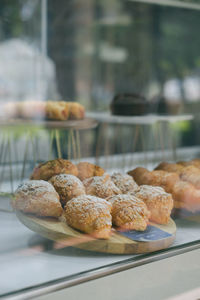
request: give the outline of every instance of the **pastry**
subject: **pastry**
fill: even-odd
[[[35,214],[38,216],[59,217],[62,214],[63,210],[60,203],[58,194],[54,188],[51,184],[45,181],[41,180],[30,180],[21,184],[16,191],[14,200],[12,201],[12,205],[14,209],[22,211],[26,213],[30,213]]]
[[[76,166],[71,162],[69,160],[65,160],[60,158],[59,159],[51,160],[40,164],[34,169],[30,179],[37,180],[41,179],[44,180],[48,180],[55,175],[62,174],[70,174],[76,176],[78,175],[78,170]]]
[[[184,168],[181,164],[173,163],[175,164],[171,163],[163,162],[159,164],[155,169],[156,170],[161,170],[169,172],[174,172],[179,174],[182,170]]]
[[[60,196],[60,200],[63,206],[67,203],[66,202],[75,197],[85,194],[85,189],[83,184],[78,178],[73,175],[67,174],[60,174],[52,177],[49,181],[52,184],[59,195]]]
[[[172,195],[172,196],[174,200],[174,207],[177,208],[183,208],[193,212],[200,210],[200,190],[195,188],[191,183],[180,180],[181,181],[176,182],[173,188]]]
[[[78,171],[78,175],[79,179],[83,181],[85,179],[96,176],[101,176],[106,172],[102,168],[98,166],[88,162],[79,162],[81,163],[77,164]]]
[[[121,195],[116,195],[109,198],[108,197],[108,201],[112,204],[112,208],[111,212],[112,216],[112,220],[113,224],[122,229],[127,230],[134,230],[143,231],[146,229],[148,221],[150,214],[145,203],[141,200],[132,195],[128,194],[119,194]]]
[[[4,118],[5,116],[5,119],[15,118],[18,117],[18,102],[6,102],[8,103],[3,103],[3,107],[2,107]]]
[[[194,159],[190,161],[185,161],[187,162],[183,161],[180,161],[177,163],[183,166],[188,166],[192,165],[200,169],[200,159]]]
[[[123,195],[129,192],[136,192],[139,188],[137,184],[130,175],[118,173],[114,173],[111,177],[111,178],[115,185],[119,188]]]
[[[6,103],[3,107],[4,114],[8,117],[18,117],[32,119],[40,119],[44,118],[52,120],[60,120],[64,121],[69,119],[73,120],[77,119],[77,120],[85,118],[85,108],[80,104],[76,102],[56,101],[48,101],[46,102],[42,101],[28,100],[30,101],[12,102]]]
[[[188,166],[183,168],[180,174],[180,176],[181,180],[189,182],[195,186],[196,188],[200,189],[200,169],[194,166],[194,165],[190,165]]]
[[[68,107],[69,111],[69,119],[76,119],[76,120],[80,119],[84,119],[85,115],[85,108],[80,104],[76,102],[67,102]]]
[[[149,171],[143,168],[137,168],[133,170],[128,172],[129,174],[133,176],[134,180],[140,185],[146,185],[159,186],[163,187],[166,192],[170,193],[174,185],[174,183],[178,181],[180,179],[179,178],[178,174],[172,172],[168,172],[161,170],[159,170]]]
[[[133,178],[136,182],[139,185],[144,184],[148,184],[150,171],[149,171],[146,169],[142,167],[138,167],[128,172],[129,175],[133,177]]]
[[[104,174],[103,176],[97,176],[86,179],[83,181],[84,187],[85,185],[86,194],[91,195],[92,195],[105,199],[108,197],[118,194],[121,194],[121,192],[119,188],[113,182],[108,174]]]
[[[69,116],[69,107],[67,103],[68,102],[62,101],[47,101],[46,106],[46,115],[47,119],[60,120],[67,120]]]
[[[42,101],[24,101],[18,103],[18,111],[19,117],[29,119],[43,119],[45,118],[46,110],[46,102]]]
[[[155,169],[158,170],[164,170],[168,172],[175,172],[178,174],[179,174],[181,180],[186,181],[192,183],[195,187],[200,189],[200,170],[199,168],[195,166],[195,164],[198,165],[198,160],[192,162],[186,162],[188,163],[181,162],[176,164],[162,163]]]
[[[112,224],[110,210],[111,212],[111,204],[105,200],[100,198],[88,195],[82,195],[74,198],[67,202],[65,208],[65,216],[67,224],[72,227],[79,230],[90,234],[96,238],[109,239],[111,232],[111,228]]]
[[[169,221],[170,216],[173,206],[173,200],[171,194],[165,192],[163,188],[161,187],[146,185],[140,185],[140,191],[136,192],[135,196],[145,202],[146,205],[151,214],[150,219],[150,220],[159,224],[167,224]]]
[[[175,183],[175,182],[179,181],[179,177],[177,173],[172,172],[168,172],[161,170],[155,170],[151,172],[150,171],[149,181],[147,184],[155,186],[159,186],[163,188],[167,193],[171,193],[172,190]],[[144,184],[146,184],[145,182]]]

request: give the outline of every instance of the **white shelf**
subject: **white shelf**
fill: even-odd
[[[168,122],[172,123],[176,122],[193,120],[194,116],[189,114],[181,115],[156,115],[152,114],[141,116],[122,116],[112,115],[108,112],[89,112],[88,111],[87,116],[97,120],[98,121],[103,123],[116,124],[137,125],[149,125],[153,124],[157,122]]]

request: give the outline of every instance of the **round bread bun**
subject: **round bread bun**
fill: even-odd
[[[69,116],[69,107],[67,103],[68,102],[62,101],[47,101],[46,106],[46,115],[47,119],[58,120],[65,121],[63,120],[68,120]]]
[[[77,164],[78,172],[78,176],[81,181],[82,181],[88,178],[96,176],[102,176],[105,172],[105,170],[98,166],[88,162],[79,162],[81,163]]]
[[[172,195],[172,196],[174,200],[174,207],[177,208],[183,208],[189,211],[195,212],[200,210],[200,189],[195,188],[195,186],[188,182],[179,180],[181,181],[175,183],[173,188]]]
[[[65,210],[65,214],[66,221],[68,225],[74,228],[90,234],[96,238],[107,239],[110,237],[112,224],[110,210],[111,212],[111,204],[105,200],[94,196],[86,195],[82,195],[72,199],[66,203]]]
[[[60,196],[60,200],[63,206],[67,203],[66,202],[77,196],[85,194],[85,188],[83,184],[76,176],[68,174],[60,174],[52,177],[49,182],[52,184],[59,195]]]
[[[7,119],[20,117],[19,116],[18,102],[5,102],[7,103],[3,103],[1,109],[3,112],[3,116]]]
[[[59,200],[59,195],[51,184],[45,181],[41,180],[30,180],[21,184],[17,189],[15,193],[15,197],[12,202],[12,205],[14,209],[25,212],[26,213],[30,213],[34,214],[38,216],[53,217],[60,217],[63,211],[61,204]]]
[[[119,188],[123,195],[124,194],[131,192],[135,192],[139,190],[139,187],[132,177],[130,175],[118,173],[113,173],[113,176],[112,174],[111,178],[115,185]]]
[[[138,198],[145,202],[149,211],[151,212],[151,215],[150,220],[159,224],[167,224],[169,221],[170,216],[173,206],[173,199],[171,195],[171,194],[165,192],[165,191],[162,187],[146,185],[141,185],[139,191],[134,195]]]
[[[85,187],[86,193],[86,194],[91,195],[105,199],[109,197],[114,195],[121,194],[121,192],[119,188],[113,182],[108,174],[104,174],[103,176],[95,176],[84,180],[83,183]]]
[[[76,176],[78,175],[78,170],[77,168],[71,161],[59,158],[60,159],[51,160],[40,164],[34,169],[30,179],[35,180],[48,180],[55,175],[62,174],[70,174]]]
[[[189,165],[189,166],[183,168],[182,172],[180,174],[180,179],[184,181],[186,181],[192,184],[198,189],[200,189],[200,169],[197,167],[193,165]]]
[[[178,174],[181,172],[184,167],[185,166],[180,165],[182,164],[172,163],[163,162],[159,164],[155,169],[156,170],[161,170],[169,172],[174,172]]]
[[[84,119],[85,115],[85,109],[80,103],[74,102],[66,102],[68,106],[69,112],[69,119],[74,120]]]
[[[146,169],[142,167],[138,167],[134,169],[129,171],[128,174],[129,175],[132,177],[133,177],[134,181],[139,185],[144,184],[147,182],[149,177],[150,171],[149,171]]]
[[[115,225],[123,230],[134,230],[143,231],[146,229],[148,221],[150,214],[145,203],[141,200],[134,196],[130,194],[119,194],[121,195],[116,195],[111,197],[107,199],[112,205],[112,212],[111,210],[112,220],[113,224]]]
[[[43,101],[37,101],[32,100],[28,101],[24,101],[19,103],[19,116],[23,118],[30,119],[44,119],[45,117],[45,113],[46,103]]]

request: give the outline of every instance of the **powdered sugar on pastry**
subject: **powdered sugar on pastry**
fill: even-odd
[[[137,184],[130,175],[118,173],[114,173],[111,177],[111,178],[114,183],[120,190],[123,194],[125,194],[129,192],[137,192],[135,191],[139,190],[139,186]]]
[[[79,162],[81,163],[77,164],[78,174],[79,179],[82,181],[88,178],[90,178],[96,176],[103,176],[104,172],[105,173],[104,169],[103,169],[99,166],[92,164],[88,162]]]
[[[173,208],[173,200],[171,194],[165,192],[163,188],[154,186],[145,185],[141,185],[139,191],[134,195],[139,198],[145,202],[151,214],[150,220],[151,220],[160,224],[167,224],[169,220],[172,208]]]
[[[72,199],[66,203],[65,210],[65,214],[66,222],[71,226],[84,232],[89,233],[98,238],[102,238],[106,239],[110,237],[112,221],[111,223],[111,213],[110,215],[111,208],[111,204],[105,200],[100,198],[88,195],[82,195]]]
[[[61,216],[63,210],[62,209],[59,199],[59,195],[51,184],[45,181],[39,180],[31,180],[33,181],[28,181],[24,183],[19,186],[15,193],[15,198],[12,202],[13,207],[17,210],[23,211],[23,212],[35,214],[39,216],[46,216],[57,217]]]
[[[79,175],[78,174],[78,170],[77,168],[71,161],[59,158],[58,159],[52,160],[42,163],[35,167],[31,176],[30,179],[37,180],[48,180],[52,177],[59,174],[71,174],[75,176]]]
[[[91,178],[84,180],[83,183],[85,187],[86,190],[86,194],[93,195],[104,199],[113,195],[120,194],[121,192],[119,188],[113,182],[108,174],[103,175],[105,176],[95,176]]]
[[[123,194],[119,195],[116,195],[111,197],[107,199],[112,205],[112,212],[111,210],[113,224],[123,229],[130,230],[136,230],[143,231],[146,229],[148,220],[150,214],[145,203],[141,200],[130,194]]]
[[[63,206],[67,203],[66,202],[73,198],[83,194],[85,194],[85,189],[83,183],[76,177],[72,175],[68,174],[58,174],[60,175],[53,176],[50,180],[49,182],[52,184],[58,193],[60,197],[61,202]]]
[[[36,196],[39,194],[48,192],[51,193],[51,192],[55,193],[55,190],[53,186],[47,182],[43,180],[30,180],[24,183],[21,183],[18,187],[15,193],[23,192],[25,194],[31,194]]]

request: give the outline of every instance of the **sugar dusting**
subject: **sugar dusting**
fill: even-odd
[[[98,222],[102,224],[111,226],[111,217],[110,212],[112,207],[111,203],[110,203],[103,199],[94,196],[86,195],[81,195],[77,197],[70,200],[66,203],[65,210],[65,216],[67,221],[72,225],[75,220],[72,219],[76,217],[77,221],[77,222],[85,224],[85,223],[96,220],[95,221],[98,228]]]
[[[83,182],[86,188],[86,193],[91,195],[95,195],[99,196],[103,198],[106,198],[113,195],[122,193],[121,192],[120,189],[115,185],[108,174],[106,174],[102,176],[95,176],[91,178],[84,180],[84,182]]]
[[[172,198],[171,194],[165,192],[165,191],[162,187],[146,185],[142,185],[141,184],[140,189],[135,195],[137,197],[141,198],[141,199],[149,202],[153,202],[158,201],[164,203],[168,203]]]
[[[118,173],[113,173],[113,175],[111,177],[112,180],[116,186],[120,189],[122,193],[129,193],[127,192],[131,191],[133,192],[138,190],[139,188],[139,187],[132,177],[130,175]]]
[[[76,187],[80,187],[84,189],[84,185],[83,184],[80,180],[80,179],[73,175],[69,174],[58,174],[60,175],[56,175],[51,178],[50,181],[51,182],[64,187],[73,187],[75,185]]]
[[[27,194],[35,195],[36,196],[46,192],[52,193],[53,192],[57,194],[54,188],[51,184],[46,181],[42,180],[30,180],[20,184],[17,189],[15,193],[16,194],[20,193]]]

